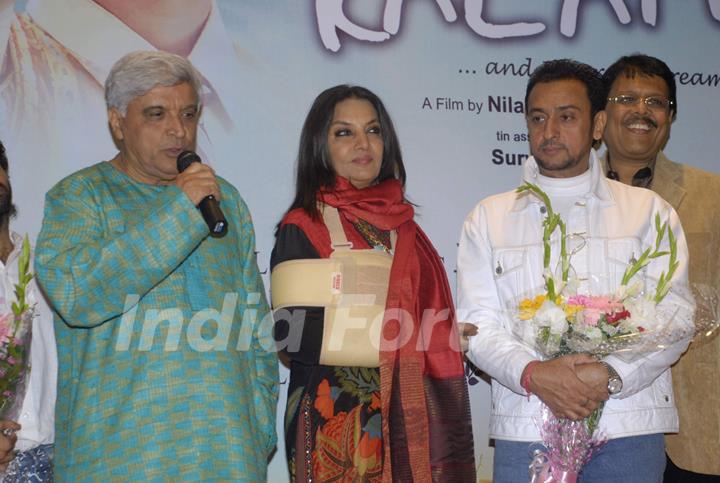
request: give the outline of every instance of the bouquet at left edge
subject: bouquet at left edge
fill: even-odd
[[[18,262],[18,282],[15,286],[16,301],[12,303],[11,311],[0,315],[0,419],[17,420],[23,401],[30,368],[29,360],[30,356],[31,331],[34,312],[34,304],[29,306],[26,291],[33,276],[29,271],[30,257],[30,248],[27,235],[23,242],[21,253]]]
[[[679,264],[677,257],[677,243],[671,228],[656,215],[654,222],[657,234],[654,245],[649,247],[628,265],[618,286],[612,287],[613,274],[588,274],[588,279],[607,277],[609,280],[595,280],[595,289],[591,280],[585,280],[585,293],[579,292],[580,280],[570,276],[571,265],[566,246],[566,226],[559,214],[555,213],[546,194],[534,184],[527,183],[519,188],[518,192],[529,192],[539,197],[546,206],[547,214],[543,223],[544,267],[545,292],[519,301],[514,331],[517,336],[535,348],[546,359],[577,353],[584,353],[602,357],[612,354],[628,362],[678,341],[692,336],[694,327],[684,314],[676,317],[677,307],[663,307],[658,304],[671,292],[671,280]],[[586,462],[604,442],[596,432],[602,412],[602,405],[583,421],[572,421],[555,417],[544,404],[539,427],[546,451],[537,450],[530,469],[532,482],[574,482]],[[653,260],[667,258],[667,268],[656,281],[635,281],[634,277]],[[550,268],[551,236],[559,228],[560,234],[559,278]],[[692,307],[692,296],[678,287],[672,294],[687,302],[687,307]],[[610,288],[611,292],[599,294],[591,293],[599,287]],[[666,237],[669,250],[661,250]]]

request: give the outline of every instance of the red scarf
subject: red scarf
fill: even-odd
[[[337,208],[342,217],[352,223],[362,219],[383,230],[397,230],[397,239],[391,271],[386,308],[387,314],[409,314],[411,320],[386,319],[383,324],[383,340],[380,356],[381,410],[384,447],[383,481],[475,481],[475,471],[469,401],[458,337],[454,308],[445,270],[439,256],[428,238],[413,220],[414,212],[412,206],[404,201],[402,187],[399,181],[392,179],[364,189],[356,189],[345,178],[337,177],[336,186],[331,190],[321,189],[317,196],[318,201]],[[313,220],[302,208],[287,213],[281,224],[296,224],[301,228],[322,257],[328,257],[331,252],[329,232],[320,218]],[[348,232],[348,240],[360,236]],[[386,341],[402,341],[391,345]]]

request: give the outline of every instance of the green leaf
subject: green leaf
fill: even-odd
[[[670,263],[672,263],[676,260],[677,256],[677,240],[671,228],[668,231],[668,236],[670,247]]]
[[[657,251],[652,254],[648,257],[652,259],[661,257],[669,254],[671,253],[667,251],[663,251],[659,252]]]
[[[655,244],[656,248],[658,248],[664,236],[665,230],[667,223],[661,225],[661,221],[659,213],[656,213],[655,220],[655,226],[657,234]]]
[[[27,305],[25,298],[27,286],[34,276],[28,272],[30,263],[30,245],[28,236],[25,234],[22,245],[21,253],[18,260],[18,284],[15,284],[15,293],[17,301],[12,304],[12,309],[15,316],[19,316],[29,308]]]

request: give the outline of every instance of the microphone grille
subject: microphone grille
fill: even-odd
[[[180,153],[177,158],[177,168],[179,173],[183,172],[188,166],[194,162],[202,163],[201,159],[196,153],[192,151],[187,150]]]

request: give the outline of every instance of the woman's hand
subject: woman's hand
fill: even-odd
[[[477,326],[471,323],[463,322],[458,322],[458,329],[460,336],[460,343],[462,352],[467,352],[469,348],[469,338],[473,336],[477,335],[478,331]]]

